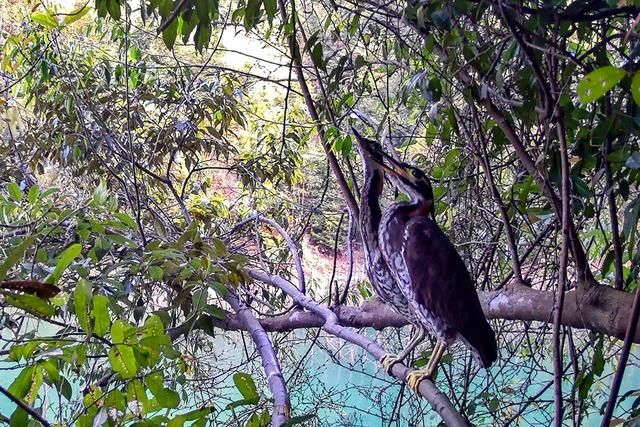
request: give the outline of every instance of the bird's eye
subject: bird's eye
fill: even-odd
[[[423,173],[419,170],[414,169],[412,172],[413,176],[416,178],[421,178],[423,174],[421,174]]]

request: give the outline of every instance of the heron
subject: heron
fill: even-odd
[[[435,221],[433,191],[429,178],[420,169],[399,161],[386,154],[379,147],[368,145],[368,149],[376,151],[368,157],[390,177],[398,188],[409,196],[410,200],[393,202],[383,211],[378,230],[378,242],[382,256],[396,283],[409,305],[412,315],[416,317],[420,325],[434,335],[438,341],[425,368],[413,371],[407,376],[407,382],[413,391],[417,393],[420,382],[427,378],[432,379],[437,371],[437,367],[448,346],[457,340],[461,341],[470,349],[475,362],[488,369],[497,358],[497,344],[494,332],[484,315],[473,281],[463,261],[454,246]]]
[[[406,346],[398,355],[385,354],[380,361],[388,374],[394,364],[401,361],[426,337],[426,331],[413,311],[405,296],[398,286],[382,255],[378,241],[378,230],[382,215],[380,200],[384,184],[384,170],[379,165],[382,161],[381,153],[376,149],[376,141],[363,137],[356,129],[352,127],[363,164],[364,176],[361,192],[360,227],[365,257],[365,271],[375,292],[383,301],[417,328],[417,332]],[[377,157],[377,162],[372,161],[372,157]]]

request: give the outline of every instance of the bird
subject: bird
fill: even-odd
[[[429,178],[420,169],[396,160],[382,151],[379,147],[370,147],[379,153],[370,157],[371,161],[377,164],[400,190],[407,194],[411,200],[393,202],[383,211],[378,230],[378,240],[382,255],[399,288],[404,295],[419,323],[438,339],[426,368],[413,371],[407,376],[407,382],[413,391],[417,393],[420,382],[427,378],[432,379],[437,371],[437,366],[448,346],[457,340],[462,341],[470,350],[475,361],[484,368],[489,368],[498,357],[498,352],[495,334],[484,314],[472,279],[462,259],[449,239],[436,223],[432,187]]]
[[[361,204],[359,221],[365,257],[365,272],[377,295],[389,306],[415,326],[417,330],[412,339],[398,355],[386,354],[379,360],[389,374],[393,364],[401,361],[426,337],[426,332],[405,296],[398,286],[382,255],[378,241],[378,231],[382,215],[380,200],[384,184],[384,170],[379,164],[382,160],[381,154],[376,150],[377,142],[362,136],[356,129],[352,127],[362,161],[364,173],[363,182],[360,193]],[[372,157],[377,157],[377,162],[372,161]]]

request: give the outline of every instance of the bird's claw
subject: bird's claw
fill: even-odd
[[[406,378],[406,381],[408,385],[415,394],[419,396],[420,395],[419,390],[419,386],[422,381],[426,379],[433,381],[435,377],[435,370],[431,369],[427,369],[425,370],[415,370],[409,373]]]
[[[386,373],[390,376],[394,364],[401,362],[401,358],[400,360],[396,355],[390,354],[385,354],[380,360],[380,362],[384,368]]]

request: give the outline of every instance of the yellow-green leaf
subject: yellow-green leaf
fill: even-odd
[[[35,12],[31,15],[31,19],[38,24],[39,24],[48,29],[57,28],[60,26],[56,18],[50,13],[47,11],[45,12]]]
[[[64,19],[64,23],[66,24],[70,24],[80,19],[87,14],[90,8],[85,4],[85,5],[79,7],[73,11],[67,14],[67,15]]]
[[[578,94],[582,103],[588,103],[597,100],[612,88],[625,76],[626,72],[622,69],[611,66],[606,66],[593,71],[586,75],[582,81],[578,84],[577,89]]]
[[[112,347],[109,352],[108,357],[113,370],[119,374],[124,379],[129,379],[134,377],[137,372],[137,366],[133,350],[129,345],[119,344]]]
[[[633,77],[631,85],[631,89],[632,95],[634,100],[637,105],[640,105],[640,72],[636,72]]]
[[[46,280],[46,283],[55,284],[60,278],[65,269],[70,265],[72,261],[80,255],[82,248],[80,244],[76,243],[70,246],[62,252],[58,258],[56,266],[54,270]]]
[[[22,198],[22,192],[19,186],[15,183],[14,182],[10,182],[7,187],[7,189],[11,198],[15,201],[20,201]]]
[[[53,315],[55,310],[54,307],[45,301],[34,295],[28,294],[22,294],[4,293],[6,302],[13,306],[21,309],[41,317],[49,317]]]
[[[145,327],[144,336],[159,336],[164,335],[164,325],[161,319],[158,315],[152,315],[147,318],[144,324]]]
[[[35,240],[35,236],[30,236],[23,240],[21,244],[16,247],[9,255],[0,266],[0,282],[4,279],[7,273],[21,258],[27,249],[33,244]]]

